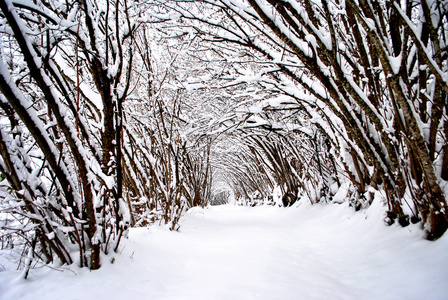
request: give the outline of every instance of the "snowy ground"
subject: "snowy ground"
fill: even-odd
[[[250,208],[228,205],[203,209],[196,208],[189,211],[183,220],[180,232],[171,232],[161,227],[132,229],[128,240],[122,244],[121,253],[104,257],[102,269],[91,272],[73,265],[52,269],[46,267],[32,271],[28,280],[20,279],[20,271],[0,271],[0,299],[46,299],[92,299],[96,300],[131,299],[294,299],[448,299],[448,235],[435,242],[429,242],[423,239],[421,230],[415,225],[405,228],[384,226],[378,207],[362,212],[355,213],[344,205],[311,205],[305,204],[291,208],[265,207]],[[4,269],[7,264],[4,259],[0,261]]]

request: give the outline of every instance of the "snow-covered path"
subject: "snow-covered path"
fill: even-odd
[[[108,299],[230,299],[448,299],[448,235],[434,243],[423,240],[421,230],[414,225],[404,229],[397,226],[385,227],[377,208],[373,207],[370,211],[354,213],[352,209],[341,205],[303,205],[294,208],[262,207],[251,208],[228,205],[203,209],[196,208],[189,211],[183,220],[180,232],[171,232],[162,227],[133,229],[121,248],[121,254],[113,254],[103,258],[103,265],[100,270],[92,272],[72,266],[65,266],[55,271],[49,268],[33,270],[28,281],[19,278],[20,272],[0,271],[0,299]]]

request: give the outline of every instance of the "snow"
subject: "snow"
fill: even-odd
[[[300,202],[295,207],[287,208],[264,206],[254,208],[230,205],[190,209],[182,220],[180,232],[170,231],[165,227],[156,227],[131,229],[129,239],[124,241],[120,248],[119,254],[113,253],[103,257],[101,270],[90,271],[86,268],[81,269],[74,265],[58,267],[54,266],[31,270],[27,280],[20,278],[21,272],[16,270],[0,256],[0,265],[13,270],[0,272],[0,294],[2,299],[96,299],[336,299],[448,299],[448,287],[446,283],[448,277],[448,239],[446,235],[436,242],[425,241],[419,225],[412,225],[406,228],[396,226],[386,227],[382,221],[382,202],[374,203],[369,210],[356,213],[344,204],[316,204],[312,206],[307,202]]]
[[[394,74],[398,74],[400,70],[402,63],[402,56],[401,54],[396,57],[390,56],[389,55],[389,59],[390,65],[394,73]]]

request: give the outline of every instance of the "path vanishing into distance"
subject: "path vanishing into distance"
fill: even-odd
[[[31,271],[29,280],[20,279],[20,271],[0,271],[0,299],[9,300],[16,299],[93,299],[97,300],[126,299],[230,299],[435,299],[448,299],[448,235],[435,243],[424,239],[422,230],[416,224],[403,229],[397,225],[386,227],[383,222],[380,204],[374,204],[369,210],[356,213],[347,205],[299,203],[291,208],[264,206],[252,208],[232,205],[214,206],[203,209],[195,208],[188,211],[182,220],[179,231],[170,231],[165,226],[153,226],[146,228],[131,229],[128,239],[124,240],[119,252],[104,256],[100,270],[91,271],[86,268],[80,269],[76,265],[66,266],[42,267]]]

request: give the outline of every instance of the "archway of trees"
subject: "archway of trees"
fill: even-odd
[[[283,206],[289,206],[303,197],[312,202],[348,201],[356,210],[368,207],[374,201],[385,201],[386,222],[392,224],[396,219],[402,226],[420,221],[428,239],[437,239],[446,231],[448,224],[446,201],[448,174],[448,80],[447,72],[448,4],[443,1],[386,1],[364,0],[329,1],[225,0],[186,1],[167,0],[39,1],[30,2],[2,0],[0,4],[0,131],[1,210],[2,244],[12,235],[19,237],[31,254],[48,263],[56,259],[71,264],[73,253],[80,256],[81,265],[96,269],[101,265],[101,253],[117,250],[129,227],[163,222],[176,231],[181,214],[191,207],[226,202],[230,197],[245,204],[273,203],[272,194],[278,192]]]

